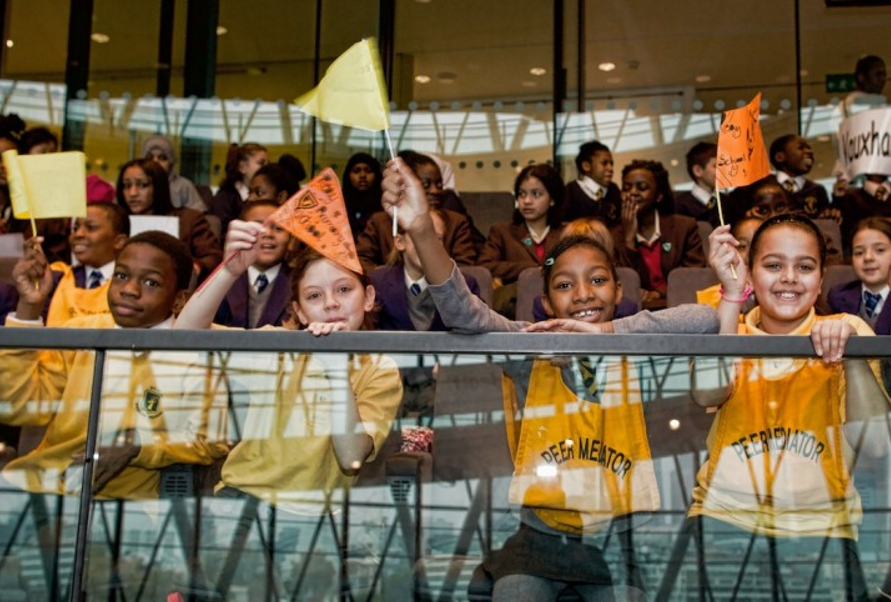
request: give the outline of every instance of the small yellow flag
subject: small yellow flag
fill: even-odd
[[[317,87],[296,99],[297,109],[324,121],[371,131],[381,131],[389,128],[389,104],[376,42],[373,38],[367,38],[353,45],[332,63]]]
[[[21,219],[39,219],[63,217],[84,217],[86,213],[86,187],[85,154],[75,151],[69,152],[19,156],[15,150],[9,150],[2,153],[2,160],[7,176],[14,217]]]

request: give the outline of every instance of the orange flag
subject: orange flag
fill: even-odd
[[[301,189],[268,218],[317,251],[324,256],[345,267],[358,273],[363,272],[356,250],[345,207],[344,199],[337,176],[331,168],[325,168],[321,173],[311,180],[306,188]]]
[[[716,187],[722,189],[750,184],[770,174],[770,168],[759,121],[760,115],[761,94],[760,93],[746,106],[725,112],[718,136],[718,150],[716,168]]]

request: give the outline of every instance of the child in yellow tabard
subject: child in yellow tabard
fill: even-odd
[[[160,468],[176,463],[209,464],[227,452],[225,425],[226,390],[215,376],[206,353],[109,352],[106,361],[99,431],[99,456],[95,464],[93,488],[101,497],[127,499],[153,498],[158,496]],[[73,456],[84,452],[95,355],[90,351],[0,351],[0,420],[15,425],[46,425],[46,432],[40,444],[32,451],[9,462],[3,472],[4,480],[33,493],[73,493],[81,489],[79,464],[72,464]],[[119,256],[107,291],[110,314],[85,316],[63,323],[67,327],[92,328],[171,328],[173,306],[181,302],[191,277],[191,259],[182,243],[166,234],[151,232],[130,239]],[[53,277],[39,248],[31,244],[15,272],[19,300],[16,313],[7,317],[6,327],[42,326],[40,315]]]
[[[505,364],[503,381],[506,433],[515,468],[509,494],[511,503],[519,508],[520,530],[484,562],[484,570],[493,578],[492,600],[556,600],[563,590],[573,589],[585,600],[614,599],[613,580],[602,551],[588,538],[615,519],[660,508],[660,500],[645,428],[644,412],[636,366],[624,357],[539,359]],[[543,270],[545,289],[542,300],[545,311],[556,319],[535,324],[506,320],[472,295],[437,238],[419,183],[398,160],[387,169],[384,184],[384,208],[398,207],[398,221],[415,243],[436,306],[447,326],[464,333],[502,331],[609,332],[713,332],[718,328],[714,309],[694,304],[658,313],[645,312],[610,323],[622,290],[609,254],[596,240],[582,236],[564,238],[548,253]],[[639,590],[643,584],[632,575],[638,571],[631,551],[626,557],[629,573],[628,590]]]
[[[716,372],[714,362],[697,361],[695,397],[702,404],[719,408],[709,436],[709,459],[699,472],[690,516],[717,520],[748,532],[767,536],[772,584],[782,583],[785,569],[780,567],[783,556],[797,556],[796,563],[819,547],[819,539],[807,546],[808,537],[839,541],[827,550],[824,566],[841,553],[847,579],[830,583],[832,576],[824,573],[823,588],[846,587],[849,599],[863,599],[867,592],[856,546],[857,529],[862,517],[860,498],[852,480],[851,469],[858,455],[887,453],[888,435],[884,420],[891,406],[880,384],[879,366],[864,360],[841,360],[846,340],[851,335],[869,336],[874,334],[864,321],[853,315],[816,316],[813,307],[820,293],[827,246],[818,228],[806,218],[785,214],[766,220],[753,235],[747,263],[735,249],[737,242],[724,226],[715,230],[710,241],[710,262],[723,284],[723,297],[719,307],[723,332],[756,335],[810,335],[820,359],[746,359],[736,362],[734,378],[726,388],[706,384]],[[750,291],[755,293],[759,304],[738,324],[739,308]],[[745,592],[770,587],[741,572],[739,578]],[[757,553],[743,561],[756,563],[761,556]],[[720,537],[705,542],[720,547]],[[704,521],[706,534],[714,525]]]

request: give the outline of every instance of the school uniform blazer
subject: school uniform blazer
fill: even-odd
[[[7,314],[15,312],[19,298],[17,291],[13,283],[0,282],[0,326],[4,325]],[[49,307],[56,289],[64,273],[58,271],[52,270],[53,283],[47,298],[42,313],[43,320],[47,319]],[[78,265],[72,269],[76,287],[81,288],[86,288],[86,271],[84,265]]]
[[[193,259],[200,267],[198,279],[199,283],[205,278],[221,263],[223,258],[222,249],[219,241],[211,229],[209,223],[202,213],[188,208],[181,208],[172,210],[171,215],[179,218],[179,231],[180,239],[188,245]]]
[[[834,286],[827,295],[828,302],[833,312],[841,312],[859,316],[860,308],[862,301],[862,283],[858,279]],[[876,334],[885,335],[891,334],[891,301],[886,299],[875,325],[874,330]]]
[[[701,267],[706,266],[702,242],[695,219],[686,216],[672,215],[660,215],[661,245],[661,264],[663,276],[667,279],[670,271],[677,267]],[[625,236],[623,229],[620,225],[612,230],[615,243],[616,261],[617,265],[634,269],[640,276],[641,288],[645,290],[654,290],[649,273],[638,250],[628,249],[624,242]]]
[[[249,289],[251,285],[249,281],[248,272],[244,272],[238,279],[229,291],[219,308],[214,319],[214,323],[231,327],[248,328],[249,316]],[[265,306],[255,327],[259,328],[266,325],[281,326],[288,313],[292,298],[291,286],[289,269],[286,263],[282,263],[280,271],[274,281]]]
[[[535,253],[534,246],[528,230],[525,224],[504,223],[495,225],[490,228],[489,235],[480,255],[478,263],[491,271],[493,278],[500,278],[504,284],[515,281],[523,270],[530,267],[538,267],[542,265]],[[560,241],[561,228],[551,228],[544,241],[545,255]]]
[[[366,273],[370,273],[377,266],[386,264],[394,248],[394,242],[392,234],[392,219],[388,213],[380,210],[370,217],[363,232],[357,238],[357,253]],[[466,216],[448,210],[441,210],[445,228],[443,239],[443,245],[447,252],[458,265],[475,266],[476,254],[472,241],[470,228]]]
[[[720,222],[717,207],[716,205],[710,209],[705,205],[689,191],[675,192],[674,200],[675,202],[675,214],[691,217],[695,220],[707,222],[711,224],[713,228],[719,226]]]
[[[594,218],[603,222],[609,227],[618,224],[621,218],[621,193],[617,185],[611,182],[604,197],[599,202],[589,197],[582,189],[576,179],[566,186],[562,218],[563,223],[582,218]]]
[[[405,284],[404,269],[402,265],[396,265],[371,272],[370,277],[376,293],[375,298],[380,307],[377,326],[378,330],[414,331],[415,327],[411,321],[408,296],[408,291]],[[429,331],[444,331],[448,330],[437,311],[434,315]],[[471,292],[476,296],[480,296],[479,284],[472,276],[464,275],[465,280]]]
[[[817,219],[819,215],[822,211],[830,206],[829,196],[825,188],[821,185],[806,178],[802,188],[790,195],[790,199],[791,209],[803,212],[809,219]],[[772,182],[782,187],[775,174],[771,174],[755,183],[768,182]],[[750,206],[751,200],[747,205]]]

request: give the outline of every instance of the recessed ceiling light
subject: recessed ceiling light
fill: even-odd
[[[222,36],[227,34],[228,33],[228,29],[224,26],[222,25],[218,25],[216,29],[216,35],[218,36]]]
[[[702,74],[695,77],[695,81],[699,83],[706,83],[712,80],[711,76],[706,74]]]
[[[608,72],[613,71],[616,67],[615,63],[609,62],[603,62],[598,65],[598,69],[602,71]]]
[[[606,82],[612,84],[616,84],[621,83],[622,79],[621,77],[610,77],[606,79]]]
[[[800,70],[800,75],[801,77],[805,77],[809,75],[809,71],[805,69],[801,69],[803,70]]]
[[[416,82],[422,84],[426,84],[430,82],[431,81],[431,77],[427,75],[420,74],[414,77]]]
[[[110,36],[106,34],[97,32],[91,35],[91,40],[99,44],[104,44],[110,42]]]
[[[541,76],[545,75],[547,72],[546,68],[540,67],[534,67],[530,69],[530,74],[531,74],[535,76]]]
[[[437,78],[440,83],[446,84],[450,84],[455,82],[458,77],[456,73],[452,72],[441,72],[437,74]]]
[[[535,81],[529,80],[525,80],[520,83],[524,87],[530,88],[537,87],[538,83]]]
[[[6,46],[7,48],[11,48],[15,45],[14,44],[13,40],[9,39],[7,40],[6,41]]]

